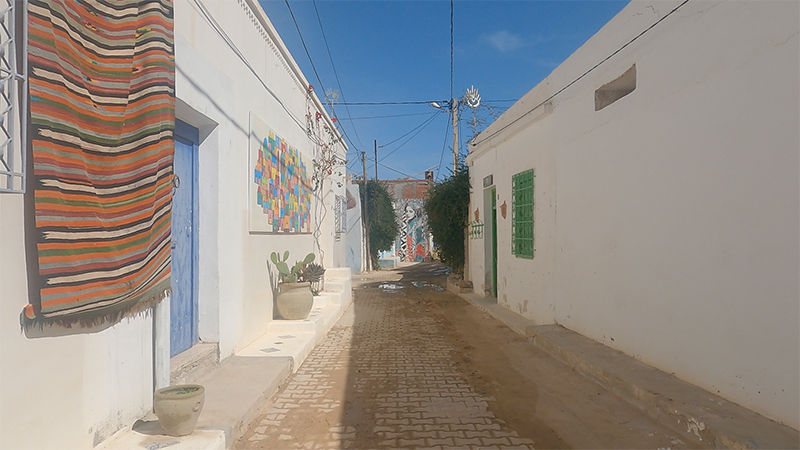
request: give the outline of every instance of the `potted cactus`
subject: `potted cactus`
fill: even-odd
[[[310,282],[301,280],[301,274],[304,268],[314,260],[315,254],[309,253],[303,260],[296,262],[291,268],[286,262],[289,257],[289,252],[285,251],[282,258],[277,252],[272,252],[270,256],[271,261],[276,267],[279,273],[279,279],[278,292],[276,296],[276,306],[281,318],[288,320],[299,320],[307,318],[313,306],[313,296],[310,286]]]

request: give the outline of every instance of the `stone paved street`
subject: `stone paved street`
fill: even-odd
[[[497,413],[509,410],[492,406],[515,403],[493,397],[492,386],[501,393],[500,381],[483,378],[463,360],[464,350],[435,299],[463,308],[473,308],[429,280],[441,272],[406,274],[402,280],[375,282],[354,290],[355,303],[311,354],[285,387],[272,400],[266,414],[258,418],[234,447],[241,449],[346,449],[352,448],[485,449],[533,449],[537,441],[563,448],[571,447],[552,429],[548,438],[535,428],[524,426],[513,429],[511,423],[526,419],[512,420]],[[624,425],[620,443],[629,448],[647,447],[678,448],[682,443],[645,420],[642,431]],[[525,404],[535,404],[536,392],[530,392],[531,399],[515,399]],[[608,442],[594,438],[598,448],[608,447]],[[629,442],[624,440],[641,434],[642,438]],[[572,426],[582,427],[579,417]],[[520,416],[533,415],[521,410]],[[553,361],[561,370],[570,371]],[[591,386],[592,394],[599,388]]]

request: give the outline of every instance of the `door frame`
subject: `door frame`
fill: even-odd
[[[485,225],[484,244],[484,276],[486,287],[485,292],[497,299],[497,226],[496,203],[496,186],[490,186],[484,190],[484,221]]]
[[[191,339],[190,348],[199,342],[199,151],[199,130],[177,118],[175,122],[174,140],[192,147],[191,169],[192,184],[191,245],[191,304],[192,308]],[[170,358],[189,349],[187,349],[173,355],[170,347]]]

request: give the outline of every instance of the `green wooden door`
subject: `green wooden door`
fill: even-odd
[[[497,225],[496,200],[496,188],[493,188],[491,192],[491,215],[492,223],[491,222],[492,238],[492,293],[494,297],[497,297]]]

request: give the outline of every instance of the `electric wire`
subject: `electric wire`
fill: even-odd
[[[413,116],[428,115],[432,113],[428,112],[425,112],[423,113],[397,114],[393,115],[373,116],[357,117],[352,117],[345,119],[339,118],[339,120],[353,120],[351,121],[361,120],[382,119],[391,118],[408,117]]]
[[[284,0],[299,36],[302,45],[321,90],[324,92],[324,86],[317,70],[301,32],[299,26],[288,0]],[[341,127],[341,131],[346,140],[349,141],[354,150],[358,151],[353,141],[348,136],[344,127]],[[331,109],[331,115],[335,117],[336,115],[333,106],[329,105]]]
[[[433,180],[438,181],[440,173],[441,165],[443,160],[443,156],[447,147],[448,139],[450,136],[450,121],[448,121],[445,132],[445,137],[439,163],[436,170],[436,176]]]
[[[429,100],[425,101],[410,101],[388,102],[343,102],[338,104],[344,105],[355,106],[373,106],[396,105],[420,105],[424,104],[427,105],[433,102],[440,102],[445,103],[449,100]]]
[[[428,119],[426,123],[415,133],[404,142],[396,148],[381,158],[382,161],[397,151],[414,138],[429,125],[430,125],[437,116],[438,115],[434,115]]]
[[[377,146],[381,148],[387,147],[400,140],[404,138],[418,129],[422,127],[434,117],[438,114],[442,113],[442,111],[438,110],[432,113],[426,113],[431,115],[427,118],[419,125],[403,135],[385,144]]]
[[[323,38],[330,61],[339,91],[343,101],[346,102],[346,100],[332,56],[326,35],[324,30],[319,12],[317,7],[316,0],[313,0],[313,4]],[[355,126],[352,125],[352,120],[348,105],[345,103],[345,109],[348,117],[351,121],[351,126],[355,135],[356,139],[362,148],[364,144],[360,141],[360,137]],[[331,103],[331,109],[333,113],[333,107]]]
[[[691,0],[685,0],[668,13],[660,18],[655,22],[619,48],[606,57],[575,79],[523,114],[502,127],[476,142],[470,142],[470,146],[475,146],[488,140],[505,130],[548,102],[567,89],[582,79],[601,65],[613,57],[656,26],[681,8]]]
[[[453,96],[454,84],[454,0],[450,0],[450,99],[454,98]]]
[[[245,65],[256,78],[262,86],[277,102],[297,125],[305,132],[305,124],[291,112],[275,92],[271,90],[234,43],[206,8],[204,4],[199,0],[193,0],[204,19],[210,24],[212,28],[223,40],[234,53]]]

